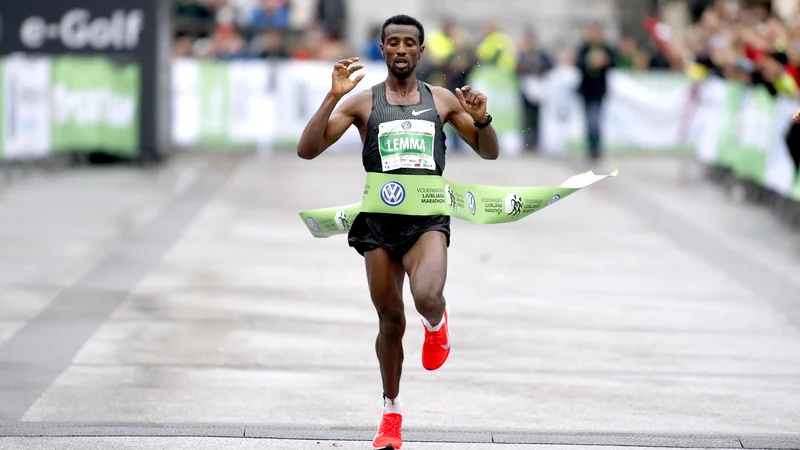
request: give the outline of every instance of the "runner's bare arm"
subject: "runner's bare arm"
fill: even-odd
[[[314,159],[337,141],[358,118],[358,107],[367,92],[357,94],[344,101],[338,109],[336,106],[342,98],[354,88],[364,77],[363,73],[350,80],[351,74],[364,67],[360,65],[352,65],[359,58],[353,58],[339,61],[334,67],[332,78],[332,86],[322,103],[305,128],[298,143],[297,152],[298,156],[304,159]]]
[[[482,159],[495,160],[499,157],[499,145],[496,133],[491,125],[479,130],[474,124],[485,122],[487,100],[485,95],[466,86],[458,90],[455,95],[451,92],[443,88],[436,88],[447,103],[449,113],[447,120],[464,140]]]
[[[339,140],[351,125],[355,123],[358,117],[358,104],[367,92],[354,95],[347,99],[334,111],[336,105],[340,99],[329,93],[325,98],[322,104],[307,125],[300,138],[297,149],[298,156],[304,159],[314,159]]]

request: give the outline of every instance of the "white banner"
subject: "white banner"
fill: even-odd
[[[49,99],[51,80],[50,60],[43,58],[25,58],[9,57],[4,61],[2,82],[3,96],[3,129],[2,159],[26,159],[42,157],[50,152],[50,103]]]
[[[173,143],[179,146],[188,146],[196,143],[199,135],[201,110],[200,101],[199,68],[196,61],[178,59],[173,62],[172,71],[172,139]]]
[[[694,113],[691,118],[691,130],[692,140],[697,143],[695,155],[702,162],[706,164],[713,164],[717,159],[718,147],[723,125],[723,119],[725,112],[727,97],[726,84],[721,78],[711,78],[698,85]]]
[[[276,117],[276,104],[275,95],[271,88],[274,83],[275,70],[264,61],[240,61],[226,62],[179,59],[174,61],[172,73],[173,111],[172,140],[178,146],[205,145],[226,147],[247,144],[262,146],[271,145],[275,139],[276,131],[282,124],[280,118]]]
[[[215,147],[245,144],[273,144],[287,149],[296,146],[303,131],[331,88],[334,61],[284,61],[276,62],[258,61],[234,62],[202,61],[180,59],[175,61],[173,72],[173,142],[181,146],[197,145]],[[520,117],[515,111],[521,104],[521,94],[512,75],[510,83],[487,70],[483,77],[474,81],[476,88],[486,92],[490,99],[490,109],[495,112],[495,127],[501,140],[501,149],[505,154],[521,147],[519,131],[513,123]],[[364,69],[358,72],[366,75],[357,87],[340,101],[338,106],[352,96],[382,82],[387,77],[387,66],[381,62],[363,62]],[[342,151],[357,152],[363,147],[359,131],[351,126],[342,137],[327,151],[332,152]]]
[[[683,127],[686,123],[685,116],[690,106],[691,85],[682,75],[671,73],[631,73],[620,71],[614,71],[609,74],[609,86],[602,116],[601,128],[603,149],[608,152],[631,150],[638,151],[651,151],[655,150],[670,151],[687,144]],[[586,141],[586,125],[583,102],[576,92],[581,77],[573,66],[561,66],[550,72],[545,81],[546,86],[541,113],[541,128],[543,136],[543,150],[548,153],[563,153],[569,150],[583,149]]]
[[[255,142],[262,145],[269,143],[275,134],[277,126],[275,111],[276,103],[273,99],[273,95],[269,92],[269,86],[273,81],[270,77],[275,76],[271,66],[258,61],[236,61],[231,64],[229,79],[230,86],[231,120],[230,136],[232,141],[236,143],[242,143]]]
[[[280,125],[276,135],[279,144],[295,146],[307,124],[318,109],[331,87],[333,68],[333,62],[310,61],[286,64],[282,64],[278,70],[278,90],[276,101]],[[387,74],[386,63],[363,62],[364,68],[361,72],[365,75],[357,87],[340,101],[339,105],[352,95],[368,89],[384,80]],[[352,126],[329,151],[351,151],[362,148],[360,133]]]

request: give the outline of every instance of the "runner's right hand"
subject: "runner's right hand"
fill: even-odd
[[[795,114],[793,118],[793,122],[798,123],[796,122],[800,122],[800,109],[798,109],[798,110]]]
[[[332,78],[332,87],[331,92],[335,95],[342,96],[348,93],[364,78],[365,74],[363,73],[358,74],[354,79],[350,79],[350,76],[355,72],[363,68],[363,65],[352,65],[359,60],[358,56],[353,58],[340,60],[334,67]]]

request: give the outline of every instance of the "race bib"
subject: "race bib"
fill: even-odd
[[[436,170],[436,165],[433,155],[434,147],[435,125],[432,121],[418,120],[400,120],[380,123],[378,139],[383,172],[404,168]]]

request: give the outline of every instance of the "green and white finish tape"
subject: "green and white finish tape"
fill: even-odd
[[[417,216],[446,215],[469,222],[480,224],[497,224],[518,221],[580,190],[606,178],[617,176],[618,170],[608,175],[597,175],[590,171],[572,177],[557,187],[502,187],[455,183],[438,176],[394,175],[368,172],[362,202],[347,205],[299,212],[300,216],[314,237],[324,238],[347,233],[355,218],[361,212],[370,212]]]

